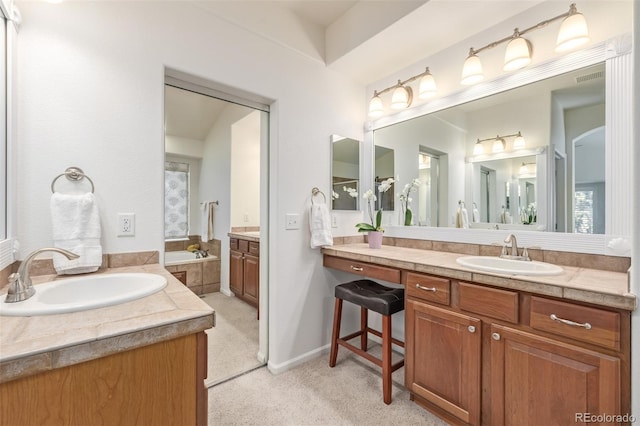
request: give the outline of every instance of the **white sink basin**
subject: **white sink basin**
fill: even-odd
[[[457,263],[468,268],[489,272],[512,275],[530,275],[534,276],[557,275],[562,273],[563,269],[559,266],[547,263],[535,261],[529,261],[506,259],[493,256],[465,256],[456,259]]]
[[[147,296],[159,291],[165,287],[167,283],[166,279],[161,275],[146,273],[117,273],[115,274],[97,274],[54,281],[41,284],[35,286],[36,291],[35,295],[25,301],[12,303],[4,303],[5,295],[0,295],[0,315],[15,316],[27,316],[57,314],[81,311],[119,304]]]

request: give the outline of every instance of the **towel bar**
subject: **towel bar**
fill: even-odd
[[[322,195],[325,205],[326,203],[326,197],[324,193],[316,187],[313,187],[311,193],[312,191],[311,203],[314,204],[314,197],[318,195],[318,194]]]
[[[93,193],[95,189],[93,181],[85,174],[81,168],[72,166],[67,168],[64,173],[59,175],[54,178],[51,185],[51,189],[52,193],[56,193],[54,187],[56,182],[60,177],[65,176],[68,180],[73,181],[79,181],[85,178],[90,182],[91,186],[91,192]]]

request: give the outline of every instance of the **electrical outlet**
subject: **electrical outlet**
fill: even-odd
[[[338,219],[336,215],[334,213],[331,217],[332,228],[337,228],[338,226]]]
[[[243,218],[244,222],[249,222],[249,215],[248,213],[244,213]]]
[[[285,217],[285,229],[289,230],[293,230],[301,228],[300,227],[300,215],[298,214],[286,214]]]
[[[135,236],[135,213],[118,213],[118,236]]]

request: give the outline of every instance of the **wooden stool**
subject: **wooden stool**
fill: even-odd
[[[387,287],[367,279],[341,284],[335,287],[335,307],[329,367],[335,367],[337,358],[338,346],[340,345],[365,358],[382,368],[383,390],[383,399],[386,404],[391,404],[391,373],[404,365],[404,359],[392,365],[391,360],[391,347],[392,343],[404,348],[404,342],[394,339],[391,334],[392,328],[391,315],[404,309],[404,289]],[[361,321],[360,330],[356,332],[343,337],[339,337],[343,299],[361,307]],[[382,338],[382,359],[376,358],[367,352],[368,332]],[[372,329],[368,325],[368,309],[382,314],[382,332]],[[347,342],[360,335],[361,340],[359,348]]]

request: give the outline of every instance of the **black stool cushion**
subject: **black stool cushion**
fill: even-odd
[[[387,316],[395,313],[404,310],[404,289],[387,287],[371,280],[363,279],[341,284],[335,287],[335,297],[352,303]]]

